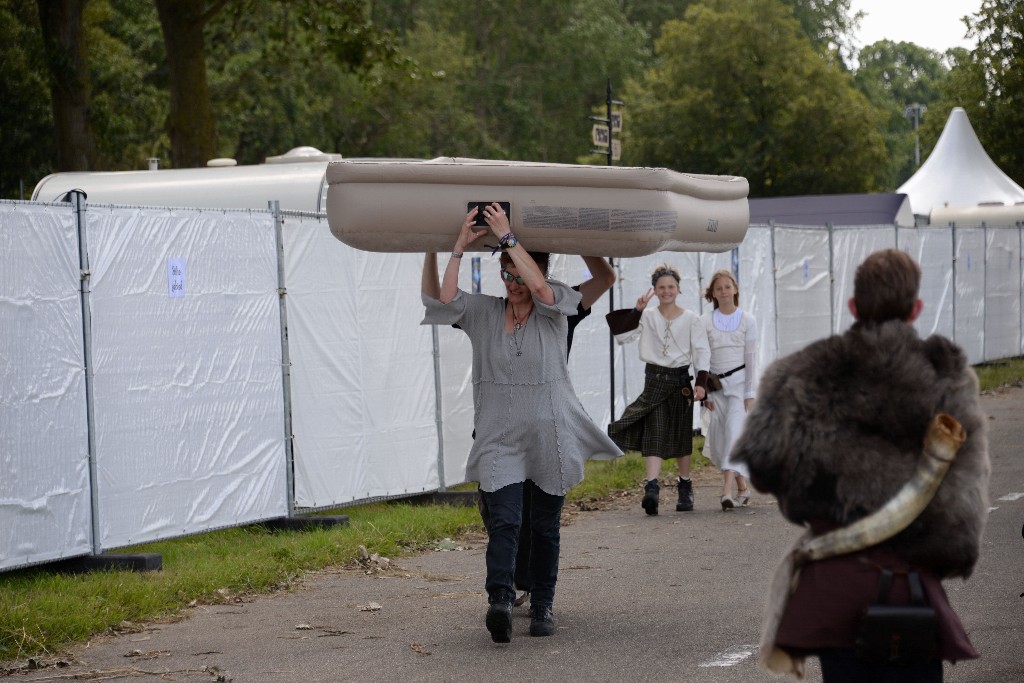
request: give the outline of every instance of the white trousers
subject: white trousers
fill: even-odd
[[[737,439],[742,431],[746,415],[744,404],[745,368],[721,379],[723,390],[711,393],[708,397],[714,404],[714,410],[702,409],[702,422],[705,429],[705,444],[703,452],[721,471],[732,470],[737,474],[749,479],[749,470],[745,464],[732,461],[729,456]]]

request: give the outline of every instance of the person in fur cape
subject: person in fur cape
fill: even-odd
[[[936,413],[946,412],[962,424],[967,436],[931,502],[909,526],[889,539],[862,550],[812,562],[800,567],[780,567],[770,594],[763,627],[760,659],[766,669],[803,678],[805,657],[819,656],[824,681],[943,681],[942,660],[954,661],[978,657],[948,600],[940,581],[953,577],[968,578],[977,560],[988,504],[989,462],[985,418],[979,406],[977,379],[960,347],[938,335],[921,340],[911,323],[920,315],[920,267],[902,251],[891,249],[873,253],[857,269],[850,309],[857,321],[847,332],[815,343],[770,365],[762,379],[758,399],[731,456],[749,467],[753,487],[777,497],[781,513],[790,521],[808,528],[804,540],[856,522],[883,507],[913,475],[922,452],[925,432]],[[867,606],[877,601],[882,569],[894,572],[890,603],[905,604],[909,601],[908,571],[917,570],[927,601],[937,615],[937,652],[932,660],[904,667],[870,664],[857,657],[854,647],[858,624]]]

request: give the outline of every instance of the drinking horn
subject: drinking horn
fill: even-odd
[[[807,562],[856,551],[882,542],[894,536],[909,526],[927,506],[935,494],[966,436],[966,432],[956,419],[946,413],[940,413],[933,418],[925,435],[923,450],[914,474],[898,493],[877,511],[849,525],[810,539],[795,549],[793,558],[797,567]]]

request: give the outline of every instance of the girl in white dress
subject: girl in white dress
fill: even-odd
[[[741,432],[746,415],[753,405],[755,393],[757,338],[756,322],[753,316],[739,308],[739,285],[729,270],[716,271],[704,295],[714,308],[702,316],[711,350],[710,371],[720,379],[721,389],[710,391],[704,405],[709,418],[704,453],[723,472],[723,488],[720,500],[723,511],[745,505],[749,502],[748,470],[746,465],[732,460],[730,456],[734,444]]]

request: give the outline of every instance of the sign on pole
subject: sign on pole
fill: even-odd
[[[612,160],[616,161],[620,160],[621,156],[621,142],[617,139],[613,139],[611,144],[612,154]]]
[[[609,136],[608,127],[604,125],[594,124],[592,131],[592,137],[593,145],[600,147],[609,147]]]
[[[620,133],[622,129],[622,124],[623,116],[621,112],[612,112],[611,117],[611,125],[613,133]]]

